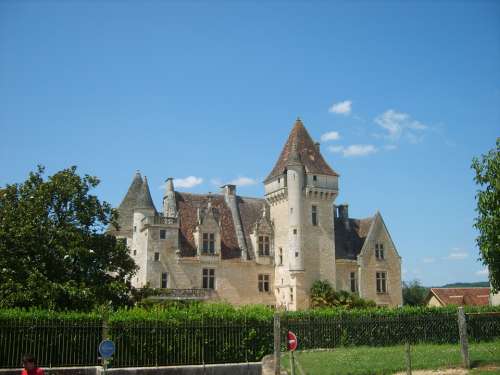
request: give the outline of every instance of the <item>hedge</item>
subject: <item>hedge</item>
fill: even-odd
[[[97,347],[104,335],[115,341],[117,351],[111,364],[115,367],[130,366],[173,365],[211,363],[257,361],[273,351],[273,311],[263,306],[251,306],[236,308],[226,304],[194,304],[186,307],[175,306],[148,309],[138,308],[109,311],[103,310],[90,313],[10,309],[0,311],[0,367],[18,367],[20,358],[26,352],[32,352],[43,366],[84,365],[98,365]],[[299,339],[299,349],[325,348],[354,345],[394,345],[406,342],[453,343],[458,342],[457,311],[455,307],[439,308],[418,308],[407,307],[395,309],[366,309],[360,310],[326,309],[281,313],[283,344],[287,330],[295,331]],[[500,312],[498,307],[467,308],[470,341],[489,340],[500,337],[500,316],[485,312]]]

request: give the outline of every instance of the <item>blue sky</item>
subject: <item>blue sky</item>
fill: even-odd
[[[219,182],[237,181],[240,195],[263,196],[262,180],[271,169],[297,116],[301,117],[312,137],[320,141],[325,160],[341,175],[338,203],[349,202],[352,217],[367,217],[379,208],[403,259],[404,280],[419,279],[427,286],[457,281],[483,281],[487,279],[474,240],[477,233],[473,230],[475,185],[470,167],[472,157],[491,149],[500,133],[500,3],[492,1],[418,2],[405,1],[345,2],[191,2],[1,1],[0,10],[0,185],[24,180],[30,170],[43,163],[49,174],[73,164],[82,172],[101,177],[102,183],[96,193],[116,206],[125,193],[136,169],[147,175],[156,204],[160,207],[164,179],[175,176],[179,190],[216,193]]]

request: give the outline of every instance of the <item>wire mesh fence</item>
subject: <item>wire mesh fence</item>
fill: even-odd
[[[273,320],[269,319],[232,321],[224,318],[211,319],[168,321],[157,319],[105,322],[101,319],[75,321],[51,319],[13,319],[0,321],[0,367],[8,368],[19,367],[22,354],[29,353],[35,355],[40,365],[46,367],[71,366],[91,366],[100,364],[97,346],[104,336],[115,341],[116,351],[110,364],[114,367],[178,365],[261,361],[262,357],[273,352]],[[459,337],[456,313],[423,314],[419,315],[339,316],[332,317],[304,316],[283,313],[281,317],[282,350],[286,350],[286,333],[291,329],[299,338],[299,350],[363,346],[392,346],[407,343],[458,344]],[[467,314],[467,331],[471,343],[500,339],[500,313],[495,313]]]
[[[20,367],[22,356],[27,353],[33,354],[43,366],[52,367],[77,365],[91,365],[96,364],[96,349],[101,339],[102,321],[73,321],[12,319],[14,320],[0,322],[0,367]]]

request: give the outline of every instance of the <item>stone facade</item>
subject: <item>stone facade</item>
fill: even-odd
[[[338,194],[338,174],[323,160],[318,143],[314,143],[300,120],[297,120],[273,169],[264,182],[265,199],[238,197],[235,185],[223,185],[220,194],[192,194],[176,192],[172,178],[167,179],[162,212],[157,212],[152,200],[146,178],[137,173],[119,209],[119,227],[112,231],[118,237],[125,238],[139,270],[132,283],[138,287],[148,284],[152,287],[170,290],[204,290],[206,298],[226,301],[237,305],[259,303],[294,310],[307,308],[309,304],[309,291],[315,280],[327,280],[337,289],[351,291],[380,305],[397,306],[402,304],[401,273],[401,259],[379,212],[372,217],[359,220],[348,217],[348,205],[335,206],[334,202]]]

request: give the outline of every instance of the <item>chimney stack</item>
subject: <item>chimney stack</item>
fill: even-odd
[[[315,147],[318,152],[320,152],[320,143],[319,142],[315,142]]]

